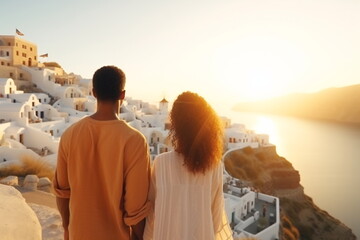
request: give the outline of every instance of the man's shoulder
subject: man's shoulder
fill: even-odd
[[[87,117],[86,117],[84,118],[83,118],[76,122],[72,124],[66,129],[65,130],[63,134],[64,135],[65,135],[69,134],[80,126],[84,124],[86,121],[87,123]]]
[[[145,136],[140,131],[133,127],[129,125],[129,124],[122,120],[120,120],[123,130],[129,137],[130,138],[140,139],[144,139],[145,141]]]

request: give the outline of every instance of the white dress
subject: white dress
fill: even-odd
[[[155,205],[147,219],[144,235],[144,240],[225,240],[232,239],[232,232],[229,226],[224,209],[223,186],[223,172],[221,163],[216,168],[205,173],[194,174],[188,171],[183,164],[183,156],[177,153],[172,151],[157,156],[153,163],[149,199]]]

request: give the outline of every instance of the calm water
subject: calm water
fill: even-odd
[[[351,228],[357,237],[360,237],[360,164],[360,127],[356,127],[348,125],[316,121],[270,115],[229,111],[220,112],[221,115],[229,117],[233,123],[244,123],[248,129],[255,130],[256,133],[267,133],[270,137],[270,142],[276,145],[278,154],[284,157],[292,163],[295,169],[299,171],[301,176],[301,183],[304,188],[306,194],[313,198],[314,202],[321,208],[325,210]]]

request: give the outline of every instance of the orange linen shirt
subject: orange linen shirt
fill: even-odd
[[[59,147],[56,172],[53,184],[56,196],[62,198],[70,198],[70,216],[69,231],[70,239],[79,240],[120,239],[125,240],[130,239],[130,226],[136,224],[148,215],[150,208],[150,204],[147,200],[150,178],[150,166],[148,146],[143,135],[121,120],[100,121],[87,117],[68,128],[62,135]]]

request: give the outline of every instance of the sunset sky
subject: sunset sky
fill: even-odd
[[[53,1],[45,0],[27,1],[14,0],[1,2],[0,35],[14,35],[16,27],[26,35],[21,37],[38,45],[38,54],[48,53],[49,57],[41,61],[57,61],[68,73],[73,72],[87,78],[91,78],[94,71],[104,65],[116,65],[123,69],[127,75],[127,95],[152,102],[160,101],[164,96],[172,102],[178,94],[186,90],[197,91],[218,109],[224,104],[230,108],[235,102],[256,100],[283,95],[294,92],[314,92],[324,88],[360,84],[360,1],[356,0],[170,0],[138,0],[130,1],[108,0],[101,1],[89,0],[71,0]]]

